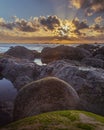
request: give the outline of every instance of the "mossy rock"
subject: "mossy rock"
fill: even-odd
[[[104,130],[104,117],[91,113],[82,111],[66,110],[67,111],[63,110],[65,111],[58,111],[46,113],[31,117],[26,118],[22,120],[18,121],[8,125],[3,128],[0,129],[1,130]]]

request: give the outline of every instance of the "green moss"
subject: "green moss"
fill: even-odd
[[[19,121],[17,121],[5,127],[5,130],[27,130],[27,127],[29,127],[29,129],[34,130],[95,130],[95,127],[97,127],[97,124],[93,125],[95,124],[82,123],[79,119],[80,112],[81,113],[82,113],[88,116],[92,117],[97,120],[95,121],[99,121],[103,122],[104,121],[104,117],[99,116],[95,114],[90,113],[82,111],[72,111],[66,110],[68,111],[60,111],[50,112],[46,113],[31,117],[29,117]],[[2,130],[1,128],[0,130]]]
[[[93,125],[89,124],[82,123],[78,123],[76,126],[79,128],[80,128],[84,130],[94,130],[95,128]]]

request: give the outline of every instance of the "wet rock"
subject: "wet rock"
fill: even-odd
[[[65,81],[71,85],[77,92],[80,98],[81,102],[79,109],[85,110],[88,111],[102,115],[104,115],[104,110],[101,108],[104,108],[104,70],[100,68],[97,68],[86,66],[79,64],[79,65],[73,62],[74,63],[63,61],[65,60],[58,60],[60,61],[55,61],[47,65],[42,71],[40,76],[43,77],[54,76],[59,78]]]
[[[46,112],[58,110],[75,109],[76,109],[79,102],[79,98],[76,92],[70,85],[63,81],[54,77],[48,77],[31,83],[27,85],[22,89],[20,90],[18,95],[17,96],[15,101],[14,116],[14,120],[17,120],[26,117],[35,115]]]
[[[5,101],[7,102],[1,102],[0,100],[0,126],[6,125],[6,124],[10,123],[13,119],[13,103],[9,101],[10,102]]]
[[[7,79],[8,79],[14,84],[16,88],[20,88],[20,85],[22,88],[22,84],[24,87],[24,84],[28,84],[27,83],[37,79],[38,76],[40,72],[40,68],[42,68],[33,62],[29,62],[31,61],[20,59],[14,58],[9,58],[5,57],[7,58],[3,57],[5,58],[0,59],[1,64],[3,67],[2,73],[1,73],[3,76],[4,77]]]
[[[36,50],[32,50],[33,54],[34,54],[35,58],[40,58],[41,54],[37,51]]]
[[[97,52],[95,51],[99,49],[99,45],[86,44],[80,44],[82,45],[78,45],[77,47],[82,48],[88,51],[92,54],[95,52]]]
[[[91,55],[92,54],[88,51],[84,49],[77,47],[72,47],[61,45],[62,46],[58,46],[54,48],[50,48],[48,47],[43,49],[41,53],[41,59],[43,63],[47,63],[46,64],[56,60],[64,59],[75,60],[79,61],[86,57],[90,57]]]
[[[26,48],[22,46],[14,46],[16,47],[11,47],[8,51],[3,54],[8,55],[18,58],[23,59],[33,60],[39,56],[39,53],[35,50],[33,51]]]
[[[94,58],[84,58],[81,62],[86,65],[98,68],[104,68],[104,61],[100,59]]]
[[[104,61],[104,55],[100,54],[98,54],[93,57],[99,59],[100,59]]]
[[[101,47],[97,50],[95,51],[94,56],[98,54],[104,55],[104,46],[102,47]]]

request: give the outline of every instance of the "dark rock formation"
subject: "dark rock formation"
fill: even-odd
[[[100,54],[97,54],[93,57],[99,59],[100,59],[104,61],[104,55]]]
[[[22,46],[14,46],[16,47],[12,47],[6,52],[4,54],[12,56],[18,58],[23,59],[34,60],[34,59],[39,57],[39,53],[35,50],[33,51],[26,48]]]
[[[76,62],[71,63],[69,60],[69,62],[67,61],[61,60],[59,61],[55,61],[47,65],[42,71],[40,76],[42,77],[53,76],[57,77],[65,81],[71,85],[77,92],[78,93],[81,100],[80,109],[85,110],[99,114],[104,115],[104,109],[101,108],[104,108],[104,70],[99,68],[100,69],[98,69],[91,67],[84,66],[79,63],[79,66],[77,62],[77,65]]]
[[[88,51],[92,54],[94,54],[99,48],[99,46],[98,45],[86,44],[80,44],[82,45],[78,45],[77,47],[82,48]]]
[[[11,122],[13,118],[12,115],[13,117],[13,103],[9,102],[11,101],[7,102],[1,102],[0,100],[0,126],[2,126],[6,124]]]
[[[79,61],[83,59],[84,58],[92,56],[90,55],[92,54],[88,51],[84,49],[77,47],[72,47],[61,45],[62,46],[58,46],[54,48],[50,48],[48,47],[43,49],[41,53],[41,59],[43,63],[47,63],[57,60],[64,59],[75,60]]]
[[[95,51],[94,55],[95,55],[99,54],[104,55],[104,46],[102,47],[101,47]]]
[[[94,58],[84,58],[81,62],[86,65],[98,68],[104,68],[104,61],[102,59]]]
[[[35,58],[40,58],[41,56],[40,52],[36,51],[37,50],[32,50],[33,53]]]
[[[70,85],[63,81],[54,77],[48,77],[31,83],[27,85],[22,89],[20,91],[15,101],[14,116],[14,120],[17,120],[26,117],[39,114],[45,112],[53,111],[58,110],[75,109],[76,109],[79,101],[79,98],[76,92]]]
[[[32,81],[37,79],[37,78],[40,73],[40,66],[39,66],[33,62],[31,62],[27,60],[20,59],[14,58],[10,57],[12,58],[3,57],[5,58],[0,59],[1,67],[2,65],[3,69],[1,73],[3,76],[4,77],[10,80],[15,86],[15,87],[19,89],[26,84]]]
[[[3,69],[3,67],[0,62],[0,79],[4,78],[3,77],[2,73]]]

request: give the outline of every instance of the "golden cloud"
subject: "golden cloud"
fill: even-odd
[[[73,42],[80,40],[88,39],[92,37],[93,37],[93,39],[97,37],[101,39],[101,35],[102,36],[104,37],[104,27],[99,23],[102,21],[102,17],[98,17],[95,19],[95,23],[91,25],[88,25],[88,23],[86,19],[80,20],[77,18],[76,18],[72,21],[68,19],[62,19],[56,16],[48,16],[46,17],[31,17],[31,18],[27,20],[23,19],[18,19],[20,18],[14,17],[14,19],[12,21],[8,22],[4,19],[2,18],[0,18],[0,41],[15,42],[27,42],[32,43],[41,42],[51,42],[53,43],[75,41]]]

